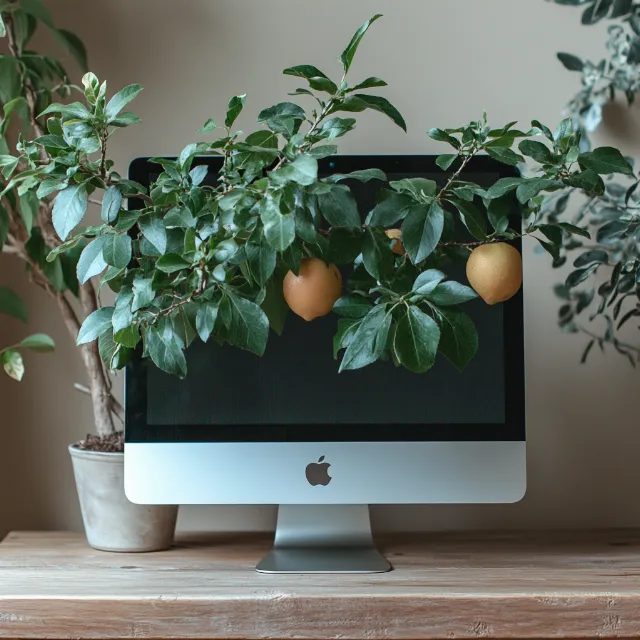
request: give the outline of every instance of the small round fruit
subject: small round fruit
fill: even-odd
[[[406,253],[402,240],[402,231],[399,229],[389,229],[384,232],[390,240],[396,240],[392,247],[392,252],[398,255],[404,256]]]
[[[467,263],[466,271],[469,282],[478,295],[489,305],[507,301],[515,295],[521,287],[523,278],[522,269],[522,258],[519,252],[509,244],[499,242],[481,245],[472,252]]]
[[[336,300],[342,296],[342,277],[338,268],[334,265],[328,265],[322,260],[315,258],[306,258],[301,261],[299,272],[297,276],[290,270],[285,277],[283,284],[283,291],[286,302],[292,311],[305,320],[309,321],[328,314],[331,310]]]

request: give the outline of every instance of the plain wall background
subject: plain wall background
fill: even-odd
[[[114,91],[131,82],[141,82],[146,89],[132,106],[144,122],[114,137],[110,153],[123,174],[130,160],[141,155],[177,154],[209,116],[222,121],[229,96],[246,92],[249,100],[238,126],[251,132],[258,110],[282,100],[301,83],[280,73],[293,64],[312,63],[331,74],[339,74],[338,56],[359,24],[376,12],[385,14],[364,42],[352,70],[352,79],[376,75],[390,82],[384,92],[406,117],[410,133],[406,135],[378,113],[360,115],[358,129],[340,142],[344,153],[437,153],[443,148],[423,134],[431,126],[458,126],[487,110],[495,126],[517,119],[525,123],[534,117],[555,125],[565,103],[578,87],[578,76],[565,71],[555,58],[555,51],[572,51],[598,60],[603,50],[605,25],[581,27],[579,11],[538,0],[328,0],[135,0],[48,0],[57,25],[76,32],[88,45],[91,69]],[[557,302],[550,288],[560,277],[529,243],[525,252],[529,491],[518,505],[470,506],[376,507],[373,520],[378,530],[405,529],[611,527],[640,525],[638,451],[640,447],[638,375],[621,357],[593,352],[589,366],[578,365],[585,339],[561,334],[556,325]],[[0,375],[0,535],[11,529],[78,529],[82,527],[66,445],[93,431],[90,401],[71,387],[84,379],[84,369],[54,305],[42,292],[30,288],[21,263],[0,255],[0,285],[10,284],[26,296],[32,314],[28,330],[50,332],[59,345],[53,356],[27,356],[27,377],[20,385]],[[274,526],[273,507],[184,507],[179,525],[184,529],[262,529]],[[640,130],[635,112],[613,107],[597,141],[619,144],[626,153],[640,152]],[[6,343],[25,331],[18,323],[0,317],[0,335]],[[39,45],[56,51],[45,33],[37,35]]]

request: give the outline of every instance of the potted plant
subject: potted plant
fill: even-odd
[[[9,147],[17,145],[19,153],[26,153],[25,139],[46,135],[44,120],[38,116],[52,101],[54,97],[68,97],[75,89],[62,64],[55,58],[30,50],[29,43],[38,24],[44,25],[63,46],[74,55],[80,65],[86,68],[86,50],[75,34],[55,27],[48,11],[40,0],[16,1],[0,2],[0,36],[4,36],[7,52],[0,56],[0,103],[3,115],[0,125],[0,167],[3,189],[0,205],[0,250],[24,262],[32,282],[54,299],[74,342],[82,323],[100,307],[96,284],[89,281],[79,286],[75,271],[84,243],[54,259],[47,260],[48,253],[61,243],[52,224],[53,203],[46,183],[37,188],[34,182],[26,189],[24,181],[29,175],[28,162],[11,155]],[[113,394],[111,380],[101,361],[98,346],[87,343],[79,348],[87,374],[86,382],[75,386],[91,396],[95,423],[85,430],[97,434],[70,448],[74,463],[83,516],[89,542],[95,547],[116,550],[147,550],[169,546],[172,539],[177,507],[145,507],[129,504],[124,495],[123,480],[122,407]],[[3,350],[3,365],[17,378],[22,370],[19,352],[14,348]],[[54,345],[44,335],[27,338],[26,348],[49,349]],[[0,310],[12,309],[20,316],[23,308],[3,289],[4,304]],[[10,176],[22,178],[8,187]],[[46,165],[47,157],[44,149],[39,159]],[[17,127],[21,130],[21,136],[11,137]]]
[[[17,381],[21,381],[25,372],[25,367],[21,351],[28,350],[40,353],[52,352],[55,347],[54,341],[47,334],[37,333],[29,336],[12,345],[0,346],[0,362],[6,374],[11,378]],[[9,288],[0,286],[0,313],[12,317],[25,323],[29,320],[26,308],[21,298]]]
[[[555,291],[563,302],[559,312],[559,324],[565,332],[584,336],[586,344],[581,361],[585,362],[596,345],[601,349],[612,348],[635,365],[640,357],[640,346],[625,339],[622,335],[640,315],[637,285],[640,281],[640,253],[638,249],[640,196],[638,175],[630,171],[621,180],[610,178],[591,193],[588,199],[573,198],[571,190],[549,199],[545,207],[545,216],[550,222],[565,219],[570,215],[572,221],[588,228],[593,236],[589,243],[566,237],[553,266],[560,267],[570,261],[574,268],[563,283],[557,285]],[[567,69],[581,75],[582,87],[567,105],[566,112],[581,135],[582,148],[589,149],[589,137],[601,124],[607,105],[620,98],[632,105],[640,88],[640,5],[630,0],[554,0],[559,3],[582,7],[582,24],[591,25],[606,19],[613,21],[607,29],[607,56],[594,63],[570,53],[558,53],[558,58]]]

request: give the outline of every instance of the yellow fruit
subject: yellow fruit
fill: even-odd
[[[335,265],[328,265],[318,258],[306,258],[301,261],[299,272],[297,276],[290,270],[285,277],[283,284],[283,291],[286,302],[292,311],[307,321],[326,315],[330,312],[336,300],[341,297],[342,289],[342,275]]]
[[[398,255],[405,255],[406,251],[402,242],[402,231],[399,229],[389,229],[384,232],[388,238],[396,241],[392,247],[392,252]]]
[[[513,297],[519,290],[522,284],[522,259],[520,254],[515,248],[508,244],[499,242],[481,245],[472,252],[467,263],[466,271],[469,282],[478,295],[489,305],[503,302]]]

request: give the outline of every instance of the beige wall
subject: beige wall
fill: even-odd
[[[284,66],[310,62],[325,70],[338,72],[336,59],[355,27],[375,12],[387,14],[364,43],[353,70],[354,76],[380,75],[391,83],[387,94],[405,115],[411,133],[406,136],[378,114],[363,114],[358,129],[344,141],[341,151],[355,153],[434,153],[440,148],[423,134],[431,126],[452,126],[477,117],[486,107],[494,123],[539,118],[553,123],[578,81],[554,60],[557,49],[599,55],[605,27],[582,28],[577,11],[534,0],[279,0],[49,0],[57,24],[76,32],[87,42],[93,71],[109,80],[112,90],[137,80],[146,88],[134,105],[144,122],[115,138],[112,153],[122,172],[136,155],[176,154],[208,117],[222,118],[228,96],[247,91],[249,98],[240,125],[249,130],[259,109],[281,100],[297,81],[279,75]],[[560,334],[555,323],[557,303],[549,289],[556,278],[548,261],[526,248],[526,328],[529,455],[529,490],[525,501],[515,506],[376,507],[374,518],[379,529],[606,526],[640,525],[638,453],[640,449],[638,375],[621,358],[594,353],[589,367],[578,366],[582,340]],[[29,373],[22,386],[0,377],[1,428],[0,453],[0,531],[19,528],[77,528],[81,526],[65,445],[92,430],[90,403],[71,386],[84,378],[81,363],[52,304],[42,294],[29,290],[22,270],[5,257],[0,262],[0,283],[13,282],[28,294],[32,315],[29,329],[50,331],[60,346],[53,357],[28,357]],[[273,526],[273,508],[184,508],[181,523],[182,528],[250,529]],[[623,109],[615,113],[615,129],[604,136],[640,153],[639,134],[627,134],[629,114]],[[2,319],[1,336],[15,335],[20,328]]]

